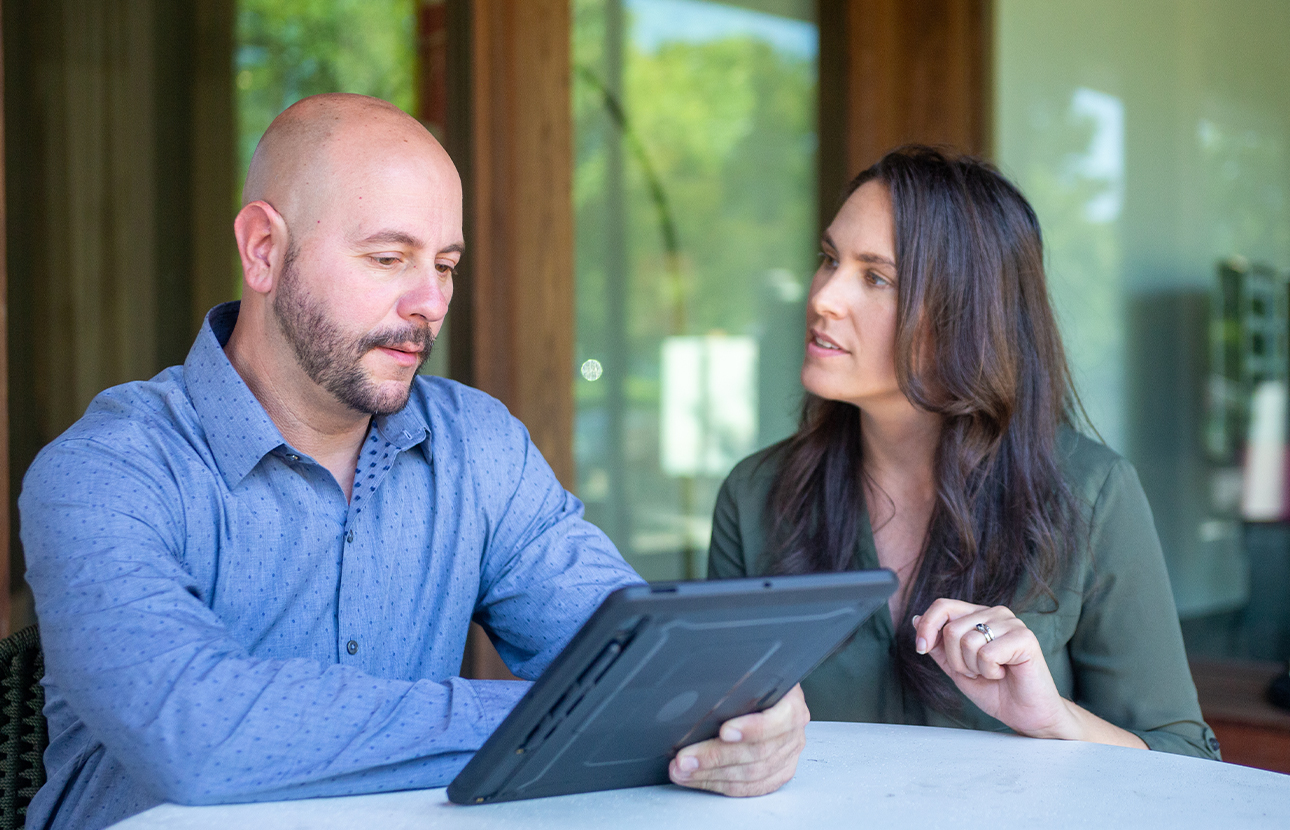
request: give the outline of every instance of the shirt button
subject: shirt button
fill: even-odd
[[[1214,751],[1219,751],[1220,747],[1220,743],[1217,738],[1213,737],[1209,737],[1208,742],[1209,748]]]
[[[350,640],[346,645],[346,649],[349,655],[353,655],[357,653],[358,647],[358,643],[354,640]]]
[[[355,538],[355,534],[352,529],[348,531],[345,537],[346,543],[353,543]]]

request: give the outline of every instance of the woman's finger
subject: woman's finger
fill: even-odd
[[[952,671],[970,678],[975,678],[983,674],[983,668],[978,659],[979,650],[991,640],[1008,632],[1018,622],[1010,610],[1002,606],[990,608],[979,606],[971,606],[971,612],[952,617],[940,628],[939,637],[944,649],[945,662]],[[965,602],[958,606],[969,606]]]
[[[978,676],[994,680],[1002,679],[1005,673],[1003,667],[1013,662],[1017,641],[1016,633],[1028,631],[1025,624],[1013,617],[1003,619],[981,620],[963,635],[963,660],[969,670]]]
[[[917,653],[926,654],[937,646],[944,626],[954,620],[984,610],[986,607],[962,601],[941,598],[934,601],[923,614],[914,618],[916,641],[915,645]]]
[[[963,640],[965,649],[964,660],[970,671],[979,676],[985,675],[985,666],[981,659],[981,650],[1007,636],[1019,626],[1024,629],[1024,623],[1018,620],[1009,608],[1002,606],[995,606],[955,622],[969,628],[963,632]],[[1004,646],[992,649],[990,653],[1001,656],[1006,650]],[[992,679],[1000,679],[1003,675],[996,672]]]

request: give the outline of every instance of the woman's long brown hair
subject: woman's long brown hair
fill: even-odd
[[[1049,583],[1070,562],[1077,512],[1059,471],[1057,435],[1077,407],[1044,276],[1041,232],[1035,214],[1021,193],[986,162],[910,145],[892,152],[850,182],[848,196],[868,181],[880,181],[889,191],[893,212],[898,297],[895,341],[896,373],[900,389],[915,406],[943,415],[943,428],[935,454],[936,500],[902,620],[896,621],[896,659],[901,683],[934,709],[953,712],[959,700],[947,678],[929,657],[916,654],[911,618],[942,596],[985,605],[1014,604],[1022,584],[1056,602]],[[769,498],[773,526],[770,569],[781,574],[854,569],[865,483],[859,410],[851,404],[806,395],[799,430],[776,453],[782,464]]]

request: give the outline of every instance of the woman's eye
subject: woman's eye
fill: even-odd
[[[818,254],[821,263],[827,265],[832,268],[836,268],[839,264],[837,259],[833,255],[826,251],[821,250]]]
[[[881,273],[871,270],[866,272],[866,275],[871,284],[875,286],[890,286],[893,282]]]

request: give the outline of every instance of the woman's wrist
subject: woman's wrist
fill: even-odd
[[[1082,736],[1085,731],[1080,713],[1088,714],[1082,708],[1063,698],[1059,698],[1057,710],[1050,722],[1040,727],[1023,732],[1026,736],[1035,738],[1061,740],[1088,740]]]
[[[1097,716],[1071,701],[1061,698],[1061,712],[1050,726],[1027,733],[1031,737],[1064,740],[1073,740],[1134,748],[1149,749],[1146,744],[1140,737]]]

